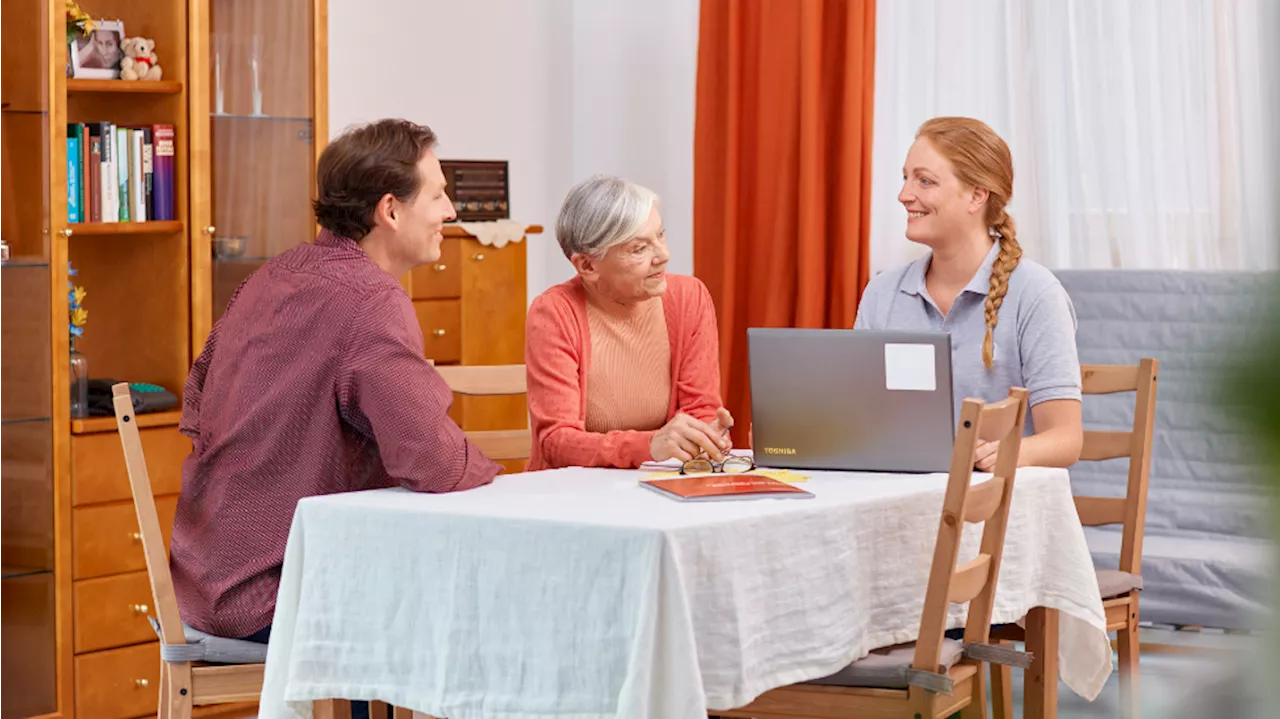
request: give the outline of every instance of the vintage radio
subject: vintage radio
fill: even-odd
[[[442,160],[441,165],[447,181],[447,194],[454,203],[459,221],[478,221],[502,219],[509,219],[508,163],[503,161]]]

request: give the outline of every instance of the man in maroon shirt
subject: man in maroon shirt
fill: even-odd
[[[423,338],[411,301],[397,279],[413,268],[439,260],[443,223],[455,217],[429,128],[405,121],[385,120],[344,133],[324,151],[318,163],[315,214],[323,230],[314,244],[304,243],[270,260],[241,285],[213,329],[185,384],[181,431],[192,439],[194,449],[183,464],[183,482],[171,543],[171,567],[181,615],[188,625],[218,636],[265,642],[270,631],[286,542],[297,501],[313,495],[398,486],[427,493],[464,490],[489,483],[501,468],[478,451],[447,415],[453,394],[424,356]]]

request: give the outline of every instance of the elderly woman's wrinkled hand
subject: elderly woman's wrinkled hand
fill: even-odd
[[[653,461],[663,461],[673,457],[685,463],[704,452],[715,462],[723,461],[724,453],[730,446],[729,440],[713,427],[686,414],[680,413],[671,419],[664,427],[657,431],[651,440],[650,449]]]

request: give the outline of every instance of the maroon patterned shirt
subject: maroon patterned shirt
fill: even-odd
[[[181,431],[193,440],[193,451],[183,464],[183,481],[171,543],[171,568],[182,619],[193,627],[224,637],[245,637],[265,628],[272,620],[285,547],[297,501],[307,496],[398,486],[425,493],[463,490],[489,483],[502,467],[482,455],[447,415],[453,396],[442,378],[424,358],[422,334],[409,297],[399,283],[367,257],[353,241],[325,232],[312,244],[298,246],[269,261],[237,290],[223,316],[215,325],[185,384]]]

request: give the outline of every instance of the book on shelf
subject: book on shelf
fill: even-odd
[[[66,141],[67,149],[67,179],[68,205],[67,210],[68,222],[73,223],[81,222],[80,211],[80,174],[79,170],[81,154],[79,150],[79,138],[74,135],[69,135]]]
[[[174,128],[170,123],[145,126],[122,126],[107,122],[71,123],[67,125],[67,187],[68,219],[69,223],[162,221],[175,219]]]

